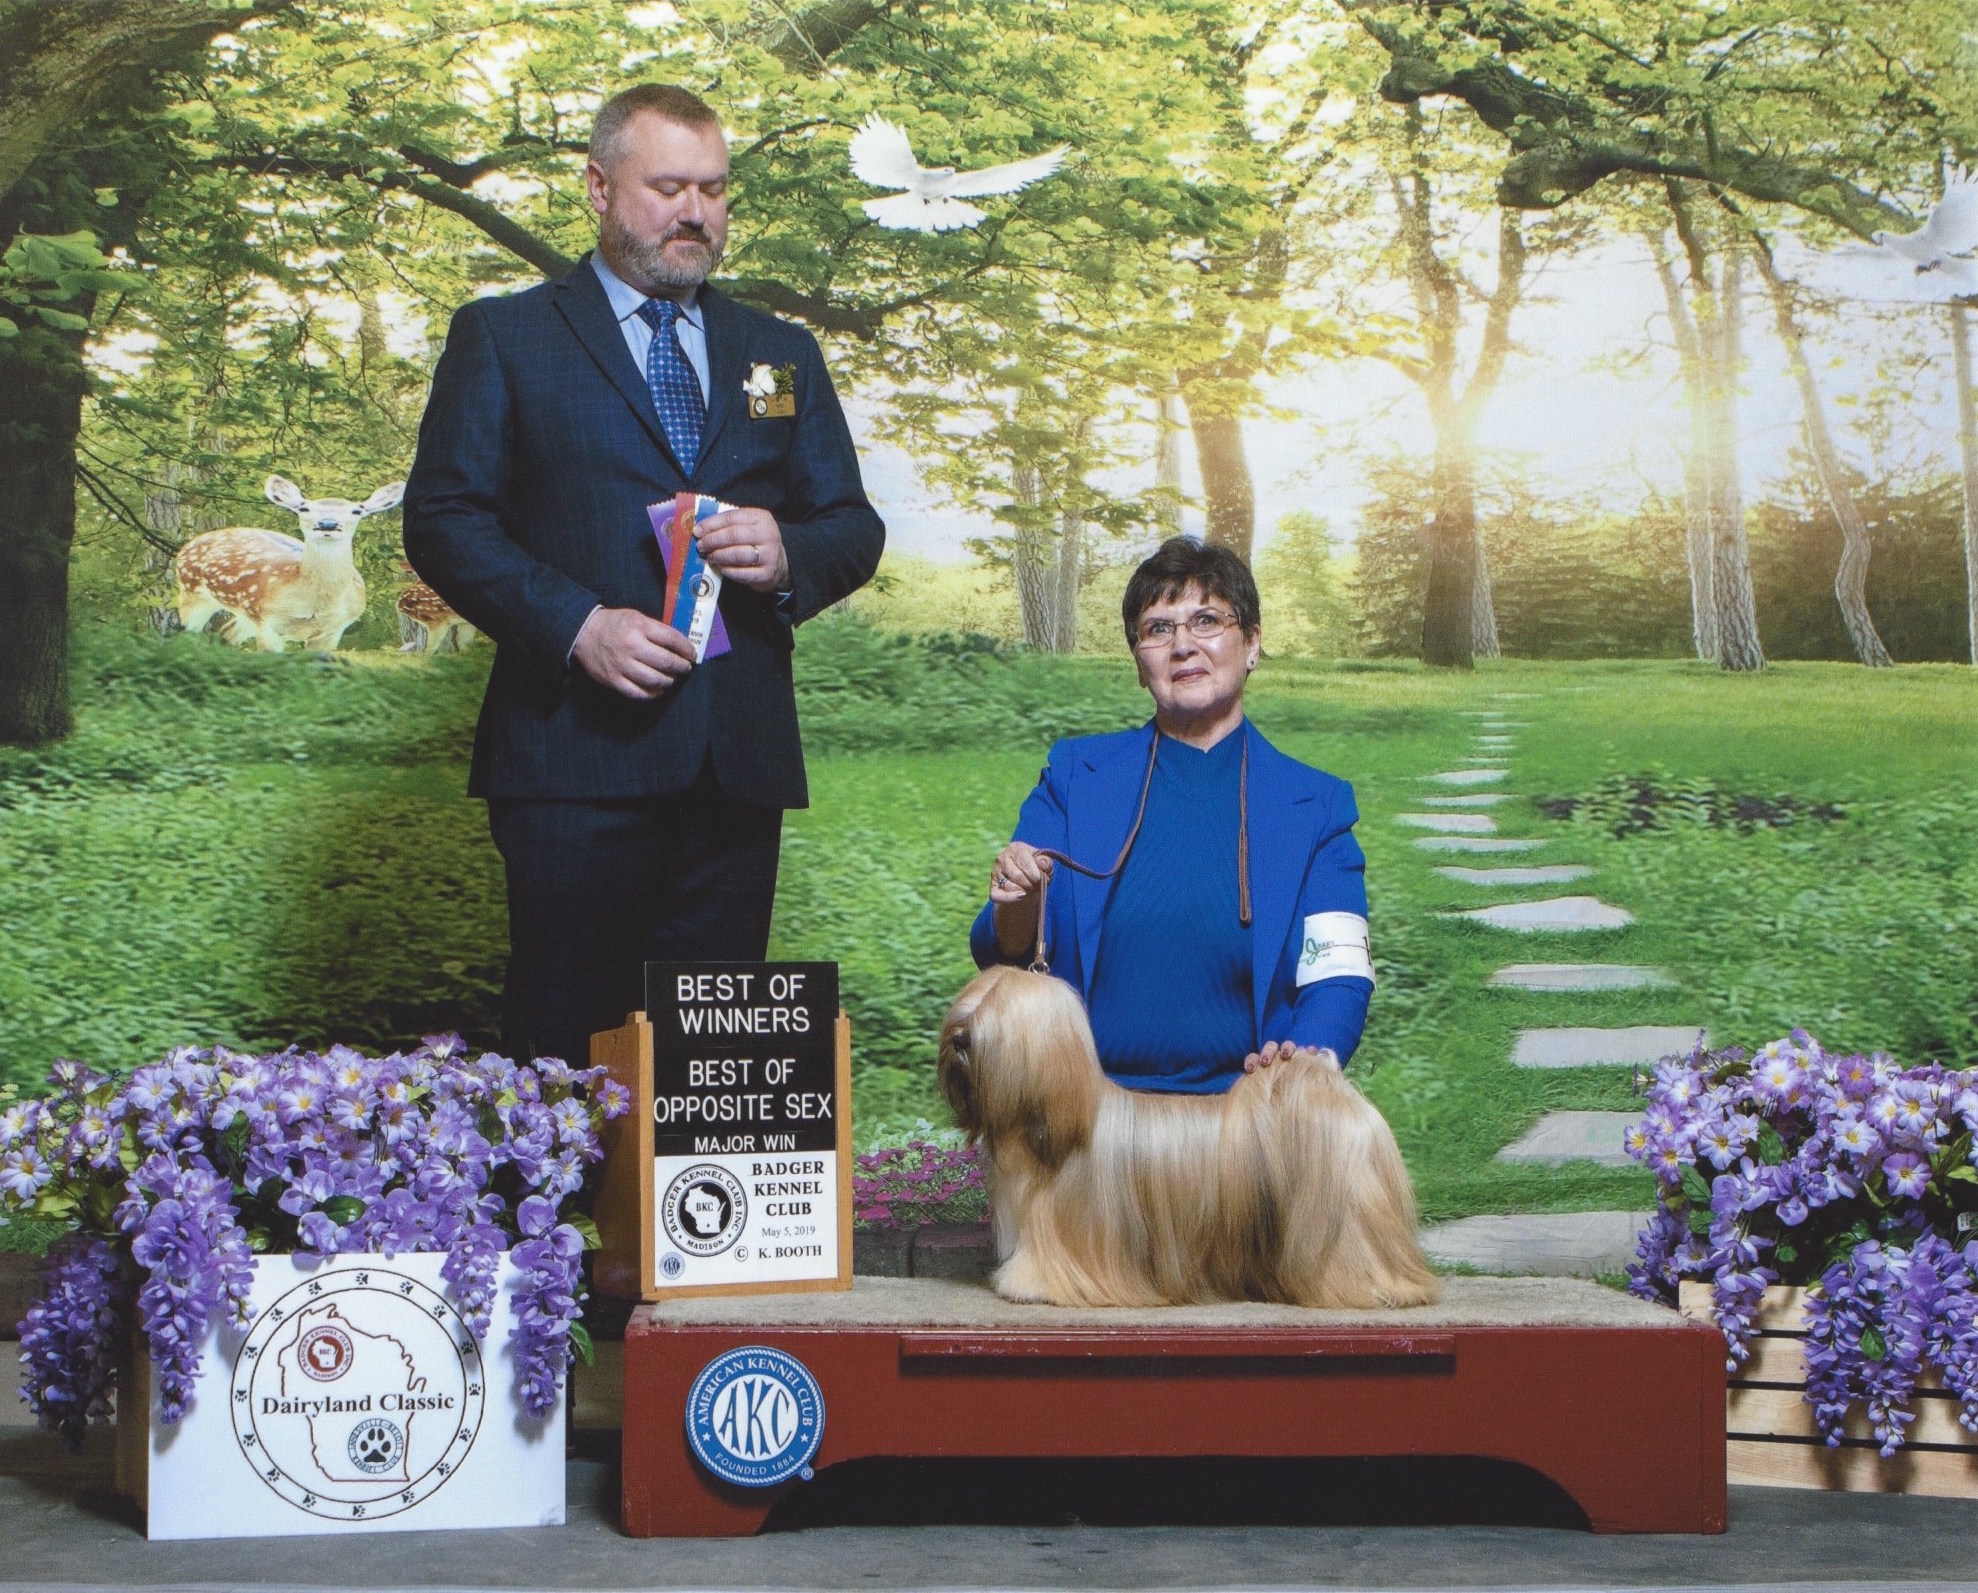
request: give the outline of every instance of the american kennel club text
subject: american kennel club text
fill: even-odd
[[[655,1028],[654,1119],[657,1279],[661,1287],[831,1278],[838,1272],[838,1113],[834,1076],[835,966],[778,964],[740,967],[655,965],[647,971]]]

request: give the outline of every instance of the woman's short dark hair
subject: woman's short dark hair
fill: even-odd
[[[1198,587],[1206,596],[1228,603],[1245,635],[1253,635],[1261,625],[1259,592],[1249,568],[1232,549],[1182,536],[1168,538],[1135,570],[1126,587],[1122,603],[1122,617],[1129,646],[1137,645],[1140,618],[1154,603],[1176,599],[1190,586]]]
[[[710,106],[692,91],[675,85],[644,83],[625,89],[606,102],[596,115],[587,158],[608,170],[616,160],[625,127],[639,112],[649,112],[686,127],[719,128],[718,116]]]

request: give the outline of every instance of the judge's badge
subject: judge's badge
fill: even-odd
[[[772,366],[766,363],[755,363],[743,384],[748,413],[751,419],[787,418],[795,416],[795,364]]]

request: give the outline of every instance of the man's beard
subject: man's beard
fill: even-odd
[[[707,230],[696,231],[676,225],[656,244],[636,237],[616,215],[607,212],[601,219],[601,242],[608,259],[615,258],[623,267],[631,285],[647,291],[668,291],[698,287],[721,259],[723,241]],[[677,239],[701,246],[670,256],[667,249]]]

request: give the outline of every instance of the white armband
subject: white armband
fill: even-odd
[[[1296,969],[1295,986],[1301,987],[1320,980],[1344,976],[1361,977],[1373,982],[1377,981],[1371,959],[1368,921],[1362,916],[1348,912],[1323,912],[1305,916],[1302,946]]]

